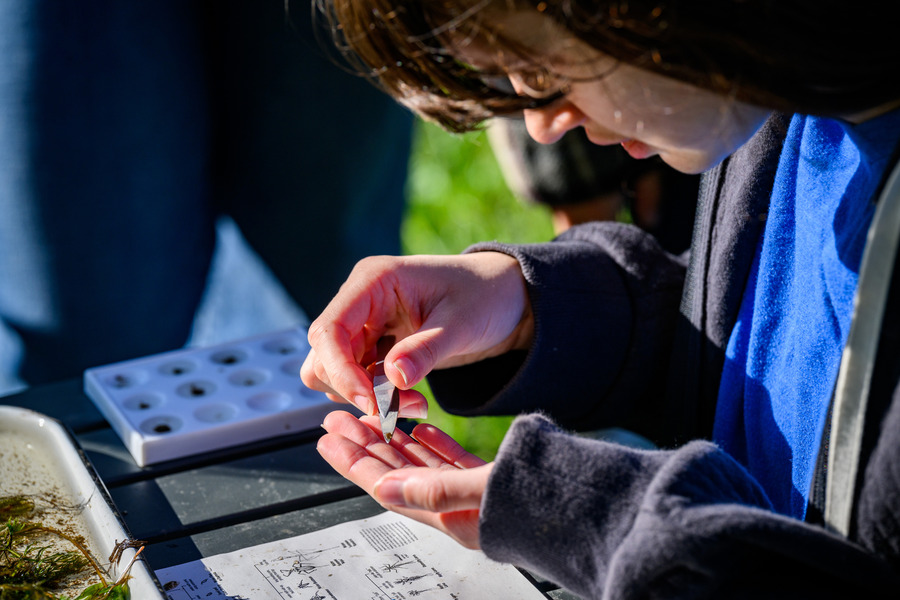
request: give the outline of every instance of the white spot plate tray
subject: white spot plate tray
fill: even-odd
[[[325,396],[304,386],[299,376],[300,367],[309,349],[305,330],[298,328],[265,334],[241,340],[203,348],[188,348],[86,370],[84,374],[85,391],[117,432],[139,466],[143,466],[317,427],[328,412],[339,407]]]

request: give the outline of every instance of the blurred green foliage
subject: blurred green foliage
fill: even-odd
[[[475,242],[491,240],[513,243],[526,243],[546,241],[552,238],[553,232],[549,212],[545,207],[531,205],[517,200],[507,187],[491,149],[485,131],[461,135],[450,134],[433,125],[420,122],[416,129],[408,186],[408,207],[402,230],[403,251],[407,254],[456,254]],[[487,460],[493,459],[499,444],[511,421],[511,417],[491,417],[463,418],[450,415],[440,409],[434,401],[425,383],[417,388],[429,398],[430,407],[427,421],[443,429],[470,451]]]

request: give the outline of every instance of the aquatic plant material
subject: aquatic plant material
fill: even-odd
[[[134,557],[116,581],[108,580],[108,573],[90,553],[81,537],[57,527],[44,525],[39,519],[42,511],[31,498],[24,496],[0,496],[0,591],[0,600],[128,600],[130,596],[127,582],[131,568],[140,551]],[[117,544],[110,558],[110,565],[117,564],[125,547],[137,547],[141,542],[125,540]],[[54,510],[64,511],[79,510],[53,506]],[[78,595],[72,596],[73,588]]]

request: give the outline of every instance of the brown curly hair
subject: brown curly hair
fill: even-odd
[[[617,60],[750,103],[778,110],[838,116],[867,110],[900,99],[900,44],[893,43],[896,5],[862,1],[849,10],[845,1],[829,0],[612,0],[314,0],[314,6],[343,57],[410,109],[452,131],[470,131],[486,119],[542,106],[559,96],[534,100],[487,83],[500,72],[486,72],[459,60],[448,41],[451,35],[487,40],[489,44],[531,62],[536,71],[551,67],[508,39],[491,22],[491,16],[503,11],[530,10],[542,13],[597,50]]]

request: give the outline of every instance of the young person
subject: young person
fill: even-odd
[[[465,130],[488,118],[521,112],[532,138],[547,143],[580,126],[596,144],[620,144],[634,157],[656,156],[683,172],[705,172],[689,263],[664,252],[650,236],[630,226],[603,222],[573,227],[551,243],[521,246],[487,242],[451,257],[377,257],[362,261],[310,330],[311,353],[301,372],[306,383],[371,412],[374,399],[366,370],[386,335],[397,340],[384,357],[388,377],[402,389],[405,414],[424,415],[425,401],[409,388],[427,375],[441,405],[458,414],[532,413],[516,418],[494,462],[486,465],[427,424],[384,445],[373,418],[332,413],[318,449],[336,469],[388,507],[426,522],[495,558],[531,569],[586,597],[841,597],[891,593],[900,579],[900,482],[894,461],[900,448],[897,325],[898,277],[891,289],[869,387],[852,523],[840,534],[818,522],[822,504],[816,490],[827,457],[830,405],[853,318],[855,291],[878,195],[895,157],[900,124],[900,80],[894,73],[900,51],[892,42],[885,8],[864,2],[849,14],[844,3],[799,0],[695,2],[333,0],[325,7],[343,44],[391,95],[410,108],[455,130]],[[613,426],[632,428],[667,449],[647,452],[580,438],[559,429]]]

